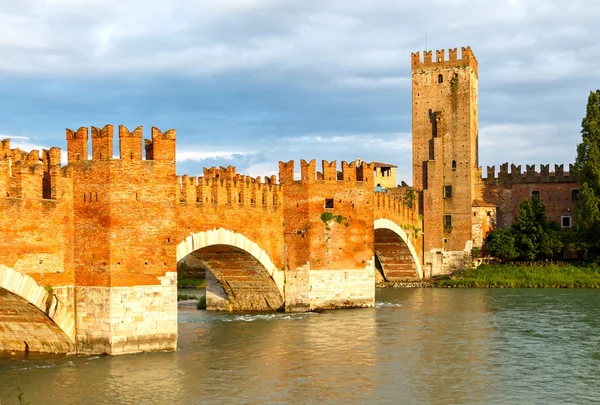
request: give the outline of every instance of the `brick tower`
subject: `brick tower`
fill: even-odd
[[[432,60],[432,51],[426,51],[422,61],[418,52],[411,55],[412,87],[412,107],[413,186],[420,191],[420,211],[424,219],[424,240],[425,264],[430,266],[430,275],[450,271],[465,264],[470,258],[472,239],[472,206],[475,199],[476,185],[481,177],[478,161],[478,121],[477,117],[478,95],[478,62],[468,46],[463,49],[460,59],[456,49],[450,49],[446,59],[445,50],[436,51],[435,60]]]

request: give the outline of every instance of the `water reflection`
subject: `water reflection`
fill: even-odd
[[[600,394],[597,382],[600,375],[600,295],[594,290],[478,290],[408,289],[379,291],[376,308],[326,312],[319,314],[221,314],[186,308],[180,311],[180,346],[177,352],[104,357],[100,356],[0,356],[0,397],[3,405],[16,403],[16,387],[22,387],[26,400],[36,404],[129,404],[316,403],[491,404],[560,403],[592,404],[600,402]]]

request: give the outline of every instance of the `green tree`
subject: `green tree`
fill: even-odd
[[[511,229],[503,228],[498,228],[489,235],[487,241],[487,246],[490,253],[495,257],[503,261],[507,261],[514,260],[518,255],[518,254],[515,248],[515,239]]]
[[[564,246],[563,239],[566,233],[561,231],[558,223],[552,221],[548,222],[545,212],[545,205],[535,196],[530,199],[525,199],[520,205],[519,213],[510,229],[496,229],[488,239],[488,250],[496,257],[504,261],[518,259],[530,261],[553,258],[561,252]]]
[[[577,155],[574,168],[580,185],[578,197],[574,208],[575,216],[575,227],[580,245],[588,251],[590,258],[597,260],[600,256],[600,89],[590,93],[586,110],[586,115],[582,121],[582,141],[577,147]]]

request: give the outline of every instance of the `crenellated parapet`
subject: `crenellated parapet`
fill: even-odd
[[[540,170],[536,171],[536,164],[526,165],[526,172],[522,171],[522,165],[511,164],[509,169],[509,163],[505,163],[500,165],[498,174],[495,166],[487,166],[487,177],[482,179],[485,184],[514,184],[537,183],[572,183],[577,181],[574,171],[573,165],[569,163],[569,169],[566,173],[563,165],[554,164],[554,171],[550,172],[550,164],[540,165]]]
[[[56,200],[62,194],[61,185],[71,172],[61,166],[61,149],[54,147],[48,150],[43,149],[40,155],[40,150],[34,150],[27,152],[17,148],[10,149],[10,139],[5,139],[0,142],[0,197],[4,198]]]
[[[415,201],[411,206],[404,201],[388,193],[376,192],[374,199],[374,204],[375,218],[386,218],[392,220],[398,224],[413,227],[419,227],[418,205]]]
[[[175,163],[175,148],[176,132],[173,128],[164,133],[154,126],[151,131],[151,139],[143,140],[143,127],[139,126],[132,131],[123,125],[119,125],[119,159],[123,162],[143,161],[143,154],[145,150],[145,160],[170,163]],[[92,146],[91,161],[102,161],[117,160],[113,151],[114,129],[113,125],[108,124],[101,128],[91,126],[91,140]],[[75,164],[88,160],[88,128],[82,127],[75,131],[66,128],[68,164]]]
[[[235,173],[235,167],[217,168],[204,169],[205,177],[178,176],[180,186],[177,199],[181,203],[195,203],[207,206],[229,205],[236,204],[249,207],[279,207],[283,200],[282,184],[277,184],[277,180],[275,175],[269,177],[265,176],[263,181],[260,176],[255,178]]]
[[[301,160],[300,163],[301,180],[295,180],[294,171],[294,161],[284,162],[279,161],[279,177],[281,184],[301,183],[308,184],[319,182],[335,182],[339,181],[348,182],[361,182],[364,184],[372,185],[375,167],[373,163],[362,162],[358,165],[354,160],[350,163],[343,161],[341,164],[341,171],[338,170],[337,161],[330,162],[323,160],[321,166],[321,171],[317,171],[315,159],[309,161]]]
[[[209,168],[203,168],[204,178],[213,178],[228,179],[232,179],[236,177],[236,167],[229,165],[231,166],[225,167],[221,166],[220,168],[213,167]]]
[[[424,51],[422,60],[420,53],[421,52],[411,53],[411,66],[413,72],[421,70],[444,69],[455,68],[458,66],[467,66],[472,68],[476,75],[478,75],[478,63],[470,47],[462,47],[460,58],[456,48],[450,49],[449,48],[447,56],[445,50],[436,50],[435,59],[433,57],[433,51]]]

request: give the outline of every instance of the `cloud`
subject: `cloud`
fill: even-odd
[[[225,0],[214,2],[135,0],[33,0],[26,2],[10,1],[0,2],[0,132],[19,135],[35,134],[30,143],[64,146],[64,128],[125,122],[131,129],[139,125],[178,129],[178,173],[202,173],[201,166],[236,164],[239,172],[277,171],[277,160],[303,159],[352,160],[357,157],[398,164],[399,180],[411,179],[411,92],[410,53],[424,48],[435,49],[471,45],[479,62],[480,161],[484,165],[538,161],[568,163],[573,160],[587,94],[600,81],[600,45],[595,36],[600,3],[592,0],[557,1],[510,0],[503,2],[464,0],[425,0],[418,2],[391,2],[387,0],[325,2],[317,0],[297,2],[273,0]]]

